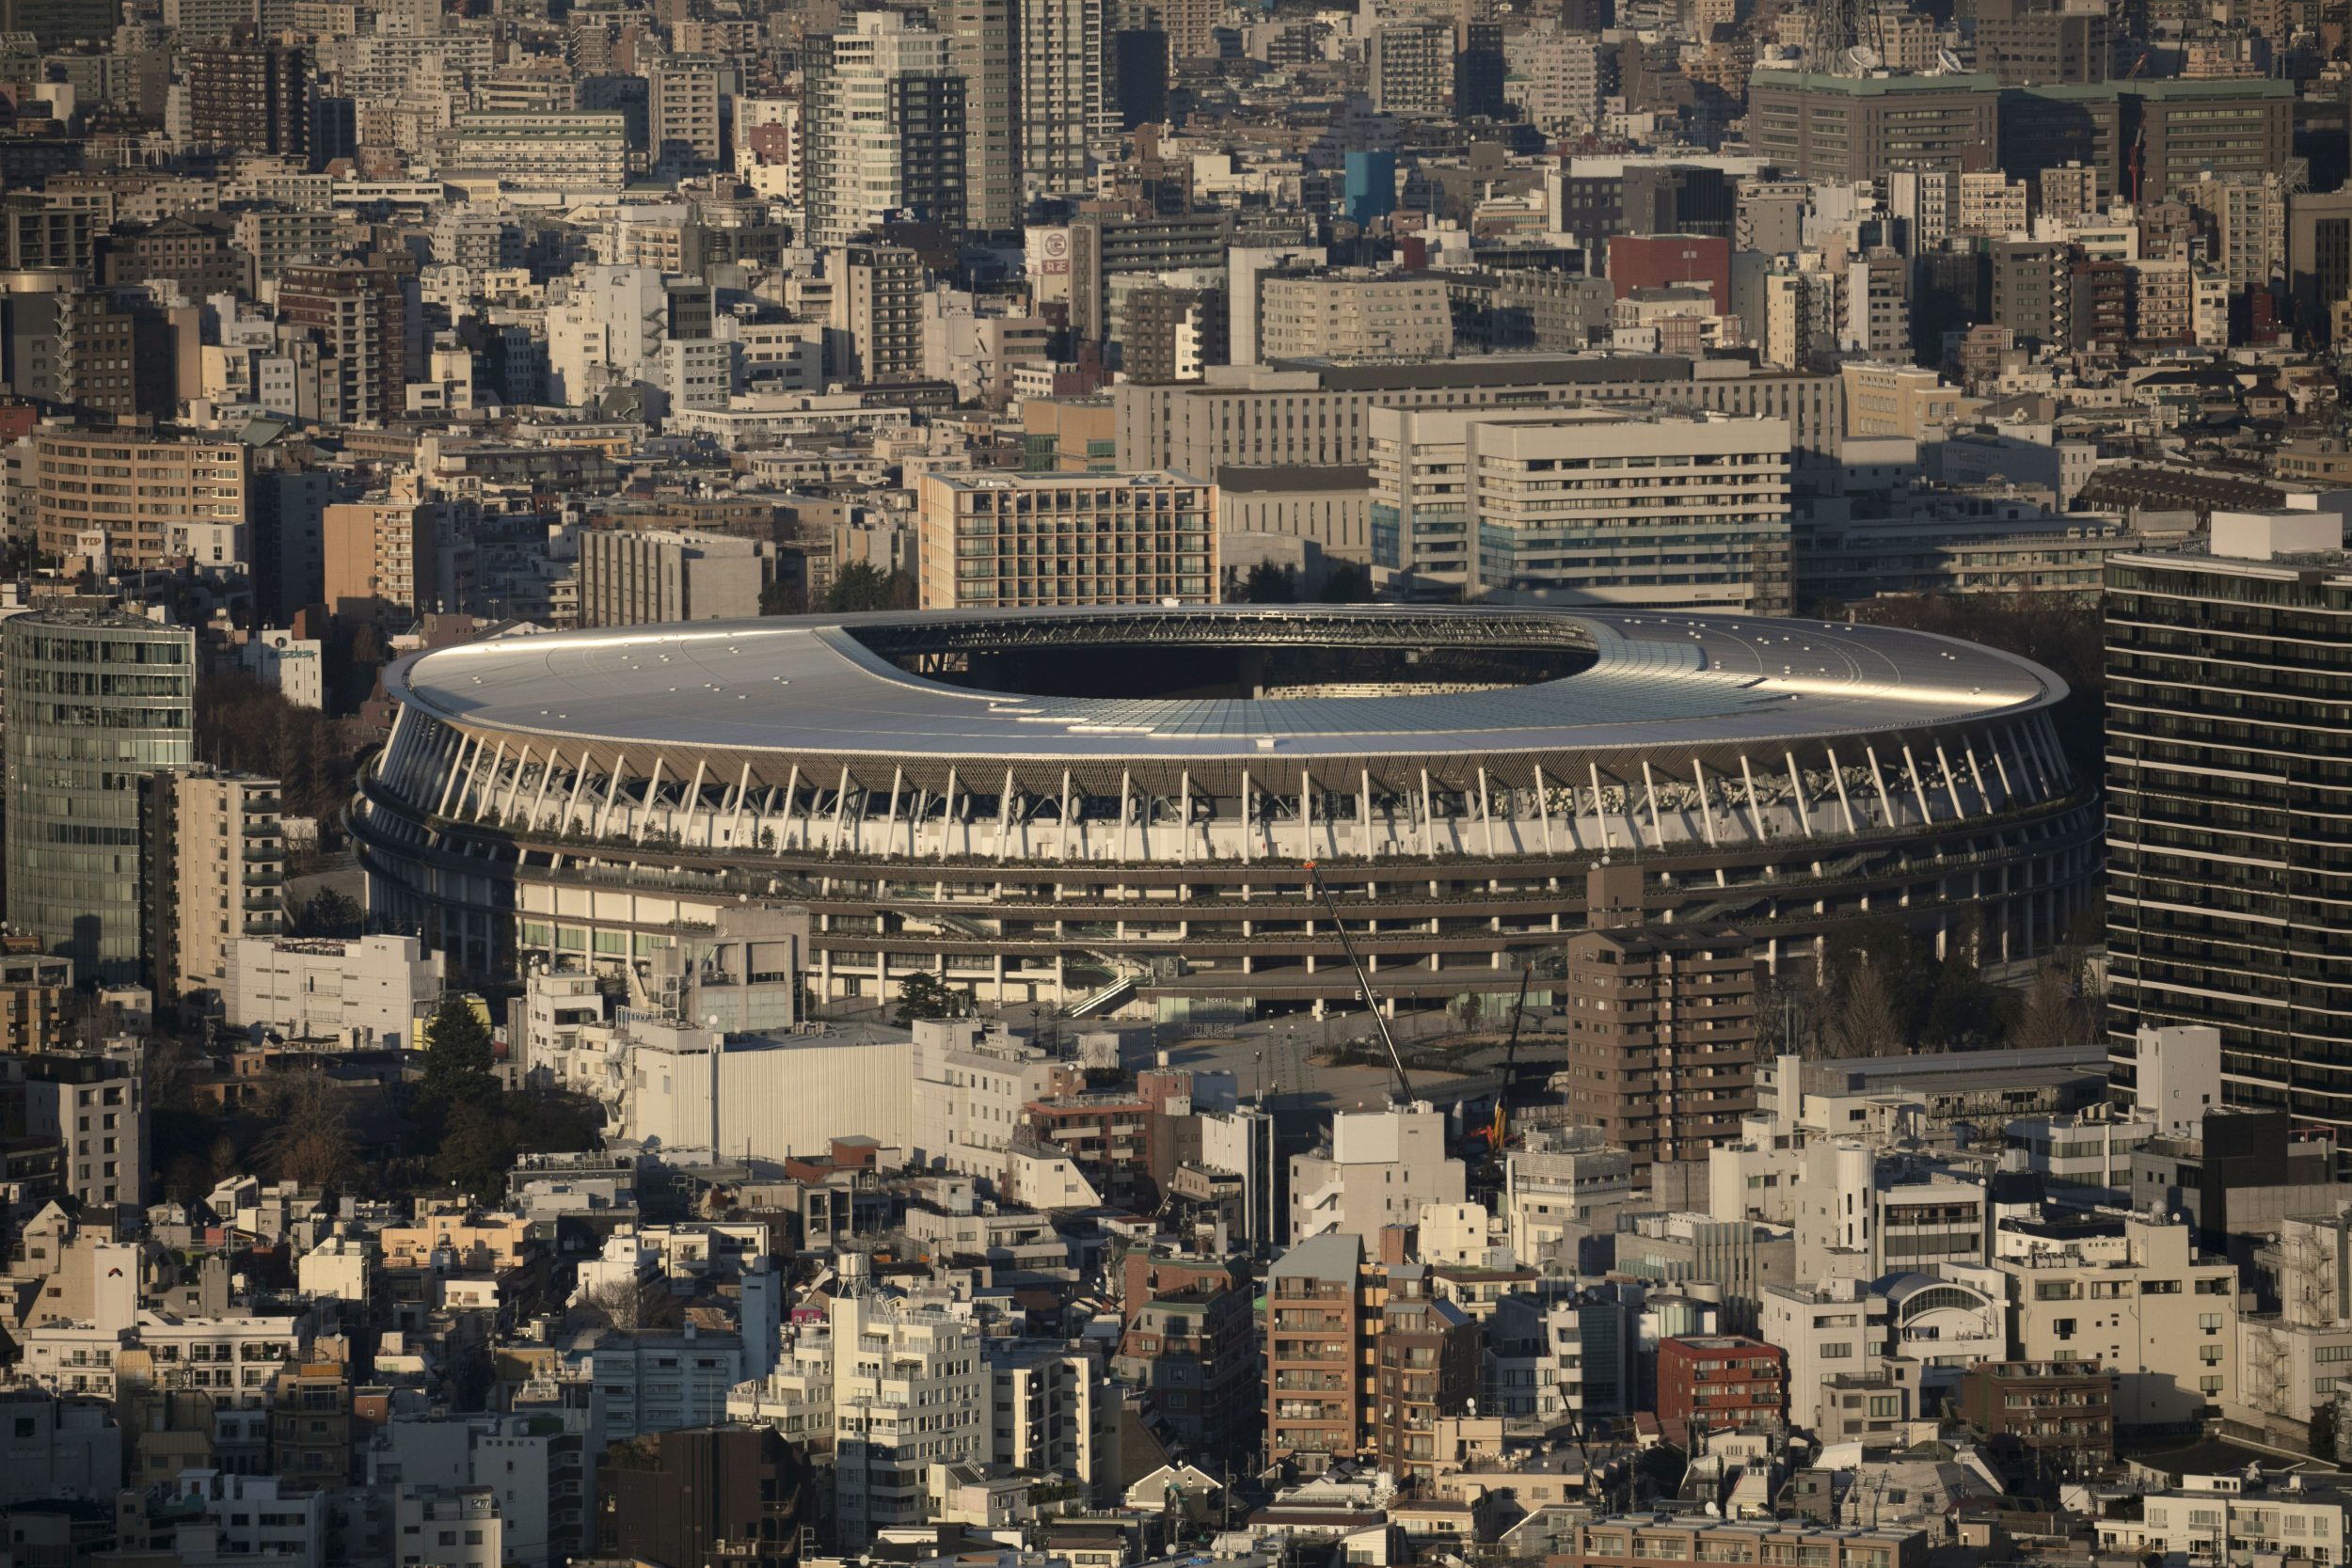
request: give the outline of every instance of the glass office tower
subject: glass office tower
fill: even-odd
[[[116,610],[57,609],[21,614],[0,625],[6,710],[0,743],[5,761],[7,911],[9,924],[75,961],[77,981],[136,983],[141,977],[142,940],[139,780],[159,769],[193,762],[194,633]]]

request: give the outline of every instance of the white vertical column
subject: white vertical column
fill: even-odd
[[[1588,780],[1592,794],[1592,812],[1596,832],[1596,847],[1604,850],[1610,847],[1612,836],[1604,811],[1602,788],[1596,762],[1588,761]]]
[[[1791,750],[1785,751],[1785,759],[1790,783],[1791,796],[1805,834],[1809,839],[1816,836],[1810,819],[1810,804],[1804,793],[1801,770]]]
[[[532,748],[527,742],[519,757],[502,805],[498,809],[502,821],[510,818],[525,774],[533,754]]]
[[[696,816],[703,810],[702,790],[707,775],[707,756],[698,757],[693,782],[682,799],[685,813],[684,825],[678,832],[681,845],[689,840]]]
[[[1008,766],[1002,784],[993,858],[1001,864],[1005,858],[1010,814],[1014,794],[1014,782],[1012,768]]]
[[[896,826],[898,819],[903,783],[903,765],[895,766],[888,810],[882,843],[882,855],[886,858],[894,849]],[[910,841],[910,855],[913,848],[912,835]]]
[[[1985,814],[1990,815],[1996,809],[1987,789],[1984,777],[1974,749],[1973,740],[1963,736],[1963,756],[1968,766],[1969,772],[1980,807]]]
[[[661,776],[666,760],[663,754],[658,752],[650,773],[641,810],[637,814],[635,829],[631,836],[633,843],[642,844],[644,832],[651,819],[653,810],[658,800]]]
[[[1701,803],[1704,828],[1709,847],[1719,847],[1716,820],[1711,806],[1711,801],[1701,761],[1694,755],[1691,758],[1693,770],[1693,783]]]
[[[1755,779],[1750,759],[1743,751],[1740,757],[1753,834],[1756,842],[1762,842],[1766,836],[1761,816]]]
[[[1368,863],[1375,858],[1375,849],[1368,768],[1359,768],[1359,853]]]
[[[845,763],[841,768],[836,792],[836,800],[828,852],[829,857],[837,854],[840,850],[850,780],[849,768]]]
[[[1947,791],[1954,809],[1956,819],[1964,817],[1967,814],[1961,800],[1956,774],[1952,767],[1945,745],[1939,740],[1936,744],[1936,755],[1943,773]]]
[[[1309,768],[1301,768],[1300,818],[1301,826],[1300,857],[1302,862],[1315,858],[1313,843],[1312,787]]]
[[[1828,747],[1826,752],[1831,776],[1849,834],[1856,834],[1859,831],[1843,777],[1842,766],[1834,748]]]
[[[787,782],[784,791],[784,807],[782,827],[775,832],[774,852],[780,857],[787,851],[790,835],[793,816],[798,808],[798,784],[801,768],[796,761],[790,768]],[[803,828],[802,848],[810,848],[807,830]],[[772,792],[768,805],[770,814],[773,812]]]
[[[728,843],[731,848],[736,847],[739,837],[742,814],[747,796],[751,765],[747,759],[743,764],[736,789],[729,827]]]
[[[1929,799],[1925,792],[1923,781],[1911,744],[1905,740],[1901,748],[1907,773],[1921,812],[1923,823],[1932,823],[1933,819]]]
[[[1072,793],[1070,769],[1065,768],[1062,773],[1060,798],[1060,812],[1057,839],[1057,859],[1066,863],[1069,858],[1069,840]]]
[[[542,768],[542,773],[533,799],[528,822],[530,830],[537,832],[540,815],[561,756],[560,748],[551,750]]]
[[[1549,811],[1548,790],[1544,772],[1540,764],[1535,764],[1534,770],[1534,790],[1538,805],[1542,846],[1547,857],[1553,852],[1551,819]]]
[[[956,766],[951,764],[949,771],[942,821],[942,832],[938,858],[944,862],[947,857],[956,816],[959,776]]]
[[[574,776],[564,809],[562,830],[566,835],[576,831],[577,814],[580,798],[589,774],[590,752],[583,748],[575,765]]]
[[[1653,847],[1663,847],[1662,831],[1653,772],[1649,762],[1645,757],[1642,764],[1645,796],[1650,816]]]
[[[1425,858],[1434,858],[1435,848],[1434,800],[1427,769],[1423,768],[1420,771],[1422,791],[1422,849]]]
[[[444,816],[449,816],[451,796],[466,774],[467,755],[469,749],[478,752],[482,741],[477,737],[465,736],[461,734],[454,761],[450,769],[436,807],[435,815]]]
[[[1477,770],[1481,818],[1486,856],[1491,859],[1497,855],[1487,770],[1482,766]]]
[[[604,836],[615,801],[621,779],[626,764],[626,753],[618,753],[608,778],[604,800],[594,828],[594,836],[600,838]]]
[[[1874,745],[1866,744],[1866,756],[1885,816],[1884,826],[1891,829],[1897,825],[1897,807],[1885,784],[1882,766],[1876,755]]]
[[[1178,840],[1178,863],[1188,863],[1193,814],[1190,777],[1187,768],[1182,771],[1180,786],[1180,829]]]

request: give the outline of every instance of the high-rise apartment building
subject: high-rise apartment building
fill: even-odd
[[[300,164],[308,164],[315,87],[313,62],[309,48],[296,44],[258,42],[249,35],[232,40],[225,39],[188,49],[184,55],[188,83],[190,135],[197,143],[233,151],[283,157]]]
[[[176,410],[175,343],[168,317],[143,292],[99,288],[56,297],[56,382],[57,399],[86,413],[102,416],[169,418]]]
[[[151,570],[182,557],[209,558],[215,532],[228,536],[228,545],[245,559],[242,539],[248,528],[248,480],[245,450],[238,445],[139,435],[61,430],[38,430],[32,439],[35,542],[43,556],[103,554],[112,567]]]
[[[972,77],[959,73],[959,51],[967,48],[965,39],[910,26],[896,12],[859,12],[853,27],[810,39],[803,128],[809,240],[820,246],[846,244],[895,217],[956,225],[964,223],[970,177],[969,108],[976,87]]]
[[[454,586],[444,572],[441,506],[397,497],[326,506],[323,516],[324,601],[338,615],[413,615],[444,608]]]
[[[1454,32],[1450,24],[1433,22],[1390,24],[1375,30],[1370,46],[1370,88],[1374,108],[1379,112],[1394,114],[1437,114],[1442,112],[1453,77]]]
[[[1505,114],[1506,65],[1502,24],[1491,22],[1471,22],[1461,26],[1452,65],[1453,116],[1459,122],[1481,119],[1499,119]]]
[[[723,155],[723,64],[713,56],[682,55],[660,58],[648,71],[648,119],[650,150],[657,173],[672,180],[708,171],[721,166]]]
[[[995,475],[965,472],[924,475],[919,490],[921,607],[952,609],[1152,604],[1167,599],[1211,603],[1217,582],[1216,544],[1209,513],[1209,485],[1176,473]]]
[[[384,423],[405,413],[406,378],[405,308],[401,283],[389,270],[354,264],[291,266],[280,278],[278,300],[279,321],[305,330],[335,366],[331,376],[322,368],[320,419],[326,423]]]
[[[1786,613],[1789,606],[1788,425],[1778,419],[1632,419],[1601,410],[1454,410],[1375,407],[1368,414],[1374,491],[1370,531],[1375,562],[1460,585],[1467,595],[1515,594],[1591,605]]]
[[[864,244],[848,245],[835,259],[832,316],[847,352],[837,372],[850,381],[877,382],[910,379],[921,374],[923,362],[921,313],[925,273],[917,254],[906,247]]]
[[[285,871],[278,780],[200,768],[157,772],[143,781],[143,856],[151,984],[160,1006],[178,1004],[206,1011],[221,1001],[237,942],[244,938],[275,938],[284,929]]]
[[[1266,1455],[1269,1463],[1289,1459],[1311,1474],[1373,1449],[1377,1373],[1366,1364],[1385,1291],[1383,1278],[1364,1268],[1364,1241],[1356,1234],[1333,1231],[1295,1243],[1268,1265],[1264,1283],[1266,1367]]]
[[[1025,210],[1021,135],[1020,76],[1015,65],[1021,0],[955,0],[943,13],[950,43],[951,67],[963,80],[965,221],[973,228],[994,230],[1014,228]]]
[[[0,666],[5,668],[5,832],[8,919],[52,952],[72,958],[79,974],[108,983],[136,983],[142,969],[141,825],[139,779],[157,769],[184,767],[193,761],[194,632],[119,610],[47,610],[9,617],[0,627]]]
[[[1599,1128],[1611,1144],[1629,1151],[1636,1175],[1654,1164],[1705,1159],[1708,1149],[1740,1134],[1741,1117],[1755,1109],[1759,987],[1752,946],[1745,935],[1690,933],[1645,926],[1640,906],[1642,873],[1636,866],[1613,866],[1591,872],[1590,929],[1572,936],[1566,945],[1565,1008],[1569,1015],[1568,1104],[1577,1121]]]
[[[2209,547],[2177,554],[2110,556],[2106,566],[2108,1045],[2119,1099],[2136,1101],[2138,1031],[2180,1024],[2218,1029],[2224,1103],[2286,1110],[2300,1126],[2344,1133],[2352,1127],[2352,1073],[2332,1064],[2352,1059],[2352,976],[2341,960],[2352,939],[2352,854],[2336,824],[2352,812],[2352,774],[2330,702],[2352,701],[2351,560],[2343,553],[2343,518],[2329,513],[2214,513]]]
[[[1107,13],[1109,0],[1018,0],[1019,24],[1015,55],[1020,85],[1018,111],[1025,196],[1031,198],[1089,191],[1092,143],[1115,130],[1116,115],[1109,88],[1112,28]]]

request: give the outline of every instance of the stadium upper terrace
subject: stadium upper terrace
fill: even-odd
[[[914,969],[965,975],[991,998],[1064,1000],[1068,972],[1151,971],[1149,990],[1228,998],[1346,994],[1334,933],[1309,910],[1298,862],[1317,858],[1362,906],[1365,942],[1402,994],[1451,994],[1583,924],[1584,868],[1604,858],[1639,861],[1657,918],[1738,926],[1772,960],[1845,921],[1893,912],[1940,930],[1979,926],[1991,957],[2032,951],[2056,936],[2096,870],[2097,818],[2049,722],[2063,683],[2023,658],[1897,628],[1718,616],[1383,607],[1224,607],[866,615],[521,636],[415,656],[386,677],[402,715],[355,816],[379,917],[426,928],[485,964],[504,948],[633,952],[636,933],[693,916],[691,897],[778,897],[809,905],[819,995],[872,994]]]

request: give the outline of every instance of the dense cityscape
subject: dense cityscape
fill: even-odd
[[[2352,8],[2336,0],[108,0],[0,1],[0,1568],[2345,1568],[2352,1551]]]

